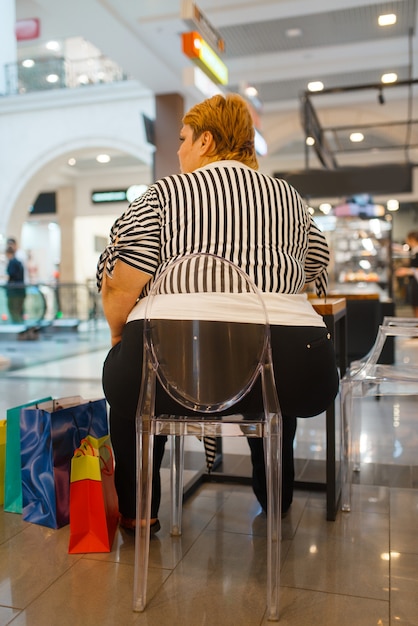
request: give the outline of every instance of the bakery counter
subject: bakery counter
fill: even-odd
[[[366,355],[374,344],[379,326],[385,316],[395,316],[395,306],[393,300],[389,299],[383,290],[379,289],[378,285],[362,284],[360,285],[341,285],[329,291],[329,297],[334,298],[342,298],[346,299],[347,319],[347,358],[349,363]],[[394,343],[389,341],[380,358],[382,363],[390,364],[394,362]]]

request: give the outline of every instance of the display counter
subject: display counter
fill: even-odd
[[[340,297],[346,299],[347,319],[347,357],[349,363],[366,355],[374,345],[379,326],[385,316],[395,316],[395,308],[393,300],[387,297],[384,291],[376,285],[360,284],[354,285],[340,285],[336,288],[330,290],[329,297]],[[390,364],[394,363],[394,343],[389,341],[383,350],[380,362]]]

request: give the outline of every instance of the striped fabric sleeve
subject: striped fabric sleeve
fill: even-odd
[[[309,282],[315,281],[315,290],[318,297],[322,297],[326,295],[328,284],[328,275],[327,268],[329,263],[330,257],[328,245],[324,235],[311,217],[310,221],[309,238],[309,242],[305,265],[306,281]]]
[[[160,230],[159,203],[157,195],[154,189],[150,188],[144,195],[133,201],[125,213],[115,221],[110,233],[110,242],[101,255],[98,262],[96,276],[98,289],[100,292],[104,273],[112,277],[116,261],[120,260],[127,264],[148,274],[153,275],[159,263],[160,257]]]

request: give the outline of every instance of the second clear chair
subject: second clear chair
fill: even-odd
[[[341,507],[343,511],[350,512],[352,504],[352,494],[353,472],[360,472],[361,464],[362,410],[367,398],[388,398],[395,402],[398,396],[418,396],[418,345],[416,341],[418,337],[418,318],[407,318],[385,317],[379,329],[373,346],[369,353],[359,360],[352,362],[349,369],[341,381],[342,448],[343,452],[342,477],[342,496]],[[410,348],[403,360],[399,359],[395,348],[395,361],[391,364],[380,363],[380,358],[387,341],[401,341],[410,343]]]

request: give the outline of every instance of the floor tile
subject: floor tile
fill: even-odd
[[[390,593],[391,621],[393,625],[401,624],[401,625],[418,626],[418,597],[417,593],[418,583],[418,554],[395,554],[391,558],[391,589]]]
[[[389,626],[389,602],[336,594],[322,593],[301,589],[294,589],[284,588],[281,594],[280,617],[279,626]],[[266,620],[262,622],[263,626],[268,626],[273,623]]]

